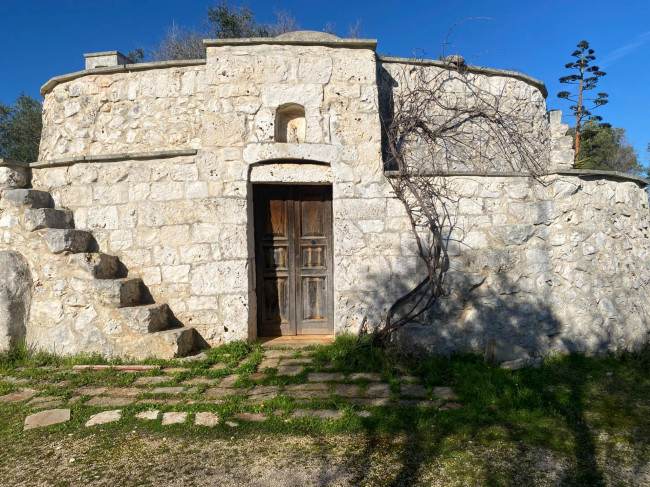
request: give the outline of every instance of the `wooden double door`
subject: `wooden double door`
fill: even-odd
[[[333,334],[332,249],[332,191],[330,186],[253,185],[254,204],[258,332],[259,336],[274,336],[316,334]]]

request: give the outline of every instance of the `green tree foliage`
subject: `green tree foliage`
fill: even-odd
[[[573,103],[570,108],[576,118],[574,147],[575,155],[575,163],[577,167],[581,167],[580,144],[581,139],[580,135],[583,118],[591,116],[591,110],[607,103],[608,94],[600,92],[596,97],[588,98],[585,92],[595,89],[599,78],[607,74],[594,65],[590,65],[596,58],[587,41],[583,40],[577,45],[578,49],[571,54],[576,59],[566,64],[565,68],[578,72],[559,78],[559,82],[576,86],[577,91],[573,93],[566,91],[559,92],[557,96]]]
[[[0,104],[0,158],[26,162],[32,162],[38,159],[40,139],[41,138],[42,122],[41,114],[42,108],[41,102],[21,92],[13,106]]]
[[[625,130],[605,123],[599,123],[595,118],[585,121],[580,134],[580,167],[584,169],[594,169],[619,171],[636,175],[644,175],[645,169],[639,161],[638,154],[626,139]],[[570,134],[575,136],[575,129],[571,128]]]
[[[208,21],[210,24],[210,32],[217,39],[260,37],[270,37],[269,27],[265,24],[261,24],[255,21],[253,13],[248,6],[233,6],[224,0],[213,8],[208,8]]]
[[[251,9],[247,6],[235,6],[224,0],[215,6],[207,9],[207,20],[203,29],[197,30],[187,28],[172,24],[161,40],[150,53],[149,57],[154,61],[193,59],[202,59],[206,57],[203,39],[208,38],[226,39],[230,38],[273,37],[288,32],[301,29],[294,17],[286,10],[275,11],[276,22],[272,24],[266,24],[257,22]],[[134,58],[135,62],[141,62],[145,56],[136,49],[129,54],[129,59]]]

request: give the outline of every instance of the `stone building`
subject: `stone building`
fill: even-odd
[[[52,78],[43,87],[43,129],[39,160],[27,165],[4,160],[0,166],[0,276],[0,348],[25,337],[30,344],[59,353],[96,352],[106,355],[175,356],[197,347],[273,335],[356,333],[364,318],[376,325],[396,298],[418,281],[421,269],[403,204],[393,195],[384,164],[380,113],[387,112],[386,91],[401,89],[394,73],[415,64],[433,72],[451,69],[448,63],[379,56],[375,40],[343,39],[322,33],[296,32],[269,39],[206,40],[207,60],[129,64],[118,51],[87,54],[85,70]],[[645,180],[621,174],[572,170],[572,146],[558,112],[546,112],[544,84],[523,74],[484,68],[465,68],[501,92],[528,117],[531,132],[545,148],[539,160],[547,168],[544,182],[513,171],[470,171],[451,175],[463,197],[457,211],[463,238],[450,248],[449,292],[428,324],[411,324],[401,335],[440,352],[483,348],[489,339],[503,340],[532,355],[568,350],[595,352],[638,347],[648,340],[648,210]]]

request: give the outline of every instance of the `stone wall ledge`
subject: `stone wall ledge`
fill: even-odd
[[[199,66],[207,64],[205,59],[200,59],[196,60],[180,60],[142,63],[137,63],[97,68],[74,72],[53,77],[42,86],[40,92],[43,97],[56,86],[61,83],[73,80],[88,75],[122,73],[154,69],[162,69],[166,68]]]
[[[511,71],[485,67],[467,65],[462,68],[468,72],[480,74],[488,76],[501,76],[513,78],[524,82],[537,88],[545,98],[549,95],[544,83],[541,81],[522,73]],[[383,63],[389,63],[428,66],[433,66],[449,70],[457,68],[448,64],[443,61],[423,59],[395,57],[378,55],[378,60]]]
[[[325,163],[329,164],[336,163],[339,159],[341,151],[341,146],[319,143],[282,143],[272,142],[270,143],[250,143],[244,148],[243,155],[244,161],[249,164],[264,162],[279,161],[307,161]]]
[[[375,50],[377,45],[377,39],[349,39],[337,38],[333,35],[329,39],[313,39],[270,38],[266,37],[258,38],[228,39],[204,39],[203,42],[206,47],[237,46],[264,45],[285,45],[308,46],[320,46],[336,48],[368,49]]]
[[[86,163],[109,162],[127,160],[141,160],[170,158],[182,156],[192,156],[197,154],[199,150],[193,149],[186,149],[182,150],[170,150],[143,152],[121,153],[97,155],[79,156],[47,160],[30,163],[27,167],[36,168],[48,168],[53,167],[68,166],[79,163]]]
[[[596,170],[565,168],[551,168],[539,176],[542,177],[552,175],[567,175],[577,177],[590,177],[604,179],[610,179],[627,181],[636,183],[645,188],[649,183],[648,179],[641,177],[617,171]],[[439,177],[461,177],[465,176],[484,177],[532,177],[531,172],[499,171],[452,171],[441,173],[423,173],[422,176]],[[399,171],[385,171],[386,178],[394,178],[399,176]]]
[[[0,166],[15,167],[26,167],[26,168],[30,167],[30,163],[0,158]]]

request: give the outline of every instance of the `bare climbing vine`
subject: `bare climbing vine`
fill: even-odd
[[[417,253],[425,268],[424,279],[393,303],[375,334],[375,342],[385,343],[395,331],[410,322],[422,320],[445,293],[445,276],[449,267],[448,245],[463,239],[455,228],[458,205],[467,197],[453,176],[476,174],[495,171],[507,173],[524,172],[535,178],[542,176],[547,166],[548,140],[544,125],[535,119],[539,111],[521,88],[522,83],[503,77],[491,77],[466,65],[460,56],[447,56],[442,67],[439,63],[415,60],[411,64],[387,65],[382,88],[388,97],[388,110],[382,117],[384,136],[384,157],[386,174],[394,192],[406,210]]]

